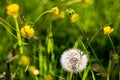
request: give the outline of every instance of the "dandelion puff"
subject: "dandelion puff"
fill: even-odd
[[[64,51],[62,55],[61,54],[61,58],[60,61],[63,68],[64,69],[70,72],[76,73],[84,70],[87,65],[88,59],[86,54],[84,54],[84,52],[80,50],[76,49],[71,49]]]

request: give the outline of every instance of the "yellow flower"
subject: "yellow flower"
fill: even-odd
[[[65,12],[63,10],[61,13],[60,11],[59,17],[63,19],[65,18]]]
[[[78,21],[79,18],[78,14],[74,13],[76,14],[73,14],[71,18],[71,22],[75,22]]]
[[[14,3],[15,4],[11,4],[7,6],[7,14],[11,16],[17,16],[19,9],[19,5]]]
[[[57,7],[55,7],[51,9],[51,11],[52,13],[57,15],[58,13],[59,15],[59,8]]]
[[[112,33],[114,29],[109,26],[107,26],[103,28],[104,34],[107,34],[108,35]]]
[[[29,27],[31,26],[23,26],[25,27],[21,28],[21,35],[26,38],[31,38],[34,34],[34,29],[32,28]]]
[[[39,74],[39,70],[35,68],[37,67],[33,66],[29,66],[28,70],[34,74],[34,75],[38,75]]]
[[[20,59],[20,62],[19,63],[24,66],[27,66],[30,62],[30,60],[27,56],[23,55],[22,55]]]

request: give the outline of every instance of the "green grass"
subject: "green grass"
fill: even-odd
[[[8,78],[7,80],[63,80],[120,80],[120,61],[119,57],[120,53],[120,35],[119,37],[120,30],[119,25],[120,27],[120,0],[96,0],[92,3],[86,3],[80,0],[16,0],[0,0],[0,80],[4,80]],[[63,52],[64,51],[71,48],[75,48],[79,49],[83,51],[88,55],[89,61],[87,66],[82,72],[76,73],[70,73],[63,69],[60,63],[60,59]],[[18,17],[15,18],[12,16],[7,15],[6,7],[11,3],[16,3],[20,5],[19,13]],[[25,38],[21,36],[20,29],[26,25],[30,25],[34,29],[35,33],[33,37],[29,38]],[[20,64],[21,58],[22,55],[26,55],[29,59],[30,63],[25,66]],[[109,35],[104,34],[103,28],[106,26],[109,26],[115,30]],[[71,17],[73,13],[77,13],[79,16],[79,21],[72,23],[71,21]],[[39,75],[35,75],[29,71],[29,66],[33,66],[39,71]],[[57,15],[51,13],[50,10],[56,6],[59,8],[59,14]],[[58,17],[63,10],[65,18]]]

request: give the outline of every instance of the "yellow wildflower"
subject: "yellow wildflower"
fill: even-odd
[[[103,28],[104,34],[107,34],[108,35],[112,33],[114,29],[109,26],[107,26]]]
[[[30,60],[27,56],[23,55],[22,55],[20,59],[20,62],[19,63],[24,66],[27,66],[30,62]]]
[[[34,29],[32,28],[29,27],[31,26],[23,26],[25,27],[21,28],[21,35],[26,38],[29,38],[33,36],[34,34]]]
[[[59,15],[59,8],[57,7],[55,7],[51,9],[51,11],[52,13],[57,15],[58,13]]]
[[[7,14],[11,16],[17,16],[19,9],[19,5],[15,3],[8,5],[7,8]]]
[[[27,69],[35,75],[38,75],[39,74],[39,70],[38,69],[37,70],[35,66],[31,66]]]
[[[61,13],[60,11],[59,17],[63,19],[65,18],[65,12],[63,10]]]
[[[78,21],[79,18],[78,14],[74,13],[76,14],[73,14],[71,18],[71,22],[75,22]]]

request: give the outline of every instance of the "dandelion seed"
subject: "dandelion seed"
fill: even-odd
[[[7,8],[7,13],[8,15],[16,17],[18,14],[19,9],[19,5],[15,3],[8,5]]]
[[[107,26],[103,28],[104,34],[107,34],[108,35],[112,33],[114,29],[109,26]]]
[[[51,11],[52,13],[57,15],[58,13],[59,15],[59,8],[57,7],[55,7],[51,9]]]
[[[29,27],[31,26],[23,26],[25,27],[21,28],[21,35],[26,38],[31,38],[34,34],[34,29],[32,28]]]
[[[65,51],[64,51],[61,57],[60,61],[63,68],[64,69],[70,72],[72,72],[76,73],[81,71],[84,70],[87,65],[88,59],[86,55],[85,56],[84,52],[77,49],[70,49]]]
[[[73,14],[71,18],[71,22],[77,22],[79,18],[78,14],[74,13],[76,14]]]

